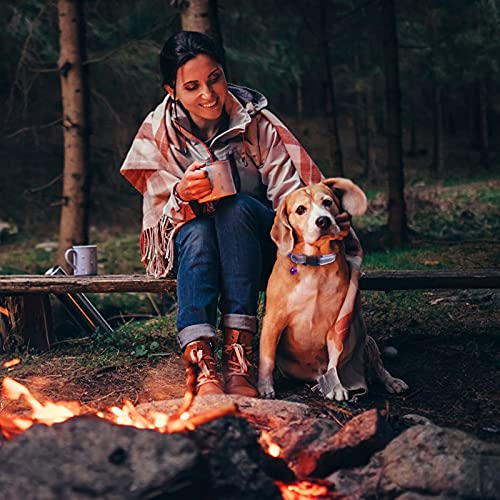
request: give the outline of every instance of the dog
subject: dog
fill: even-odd
[[[273,371],[276,365],[283,375],[300,380],[318,382],[320,390],[326,398],[339,401],[349,400],[349,391],[366,392],[365,367],[371,367],[388,392],[399,393],[409,388],[403,380],[392,377],[384,367],[375,341],[366,335],[357,285],[361,257],[351,259],[351,267],[346,255],[344,239],[350,231],[350,216],[361,216],[367,209],[366,196],[356,184],[346,178],[330,178],[290,193],[279,205],[270,236],[278,247],[277,259],[268,282],[266,293],[266,309],[260,341],[260,351],[258,388],[261,398],[275,398]]]

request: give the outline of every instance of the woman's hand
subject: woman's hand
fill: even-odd
[[[206,171],[200,169],[206,164],[199,161],[195,161],[187,168],[181,181],[177,184],[176,189],[177,195],[184,201],[190,201],[197,200],[210,194],[212,187]]]

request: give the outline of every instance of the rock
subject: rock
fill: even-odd
[[[350,467],[367,463],[371,455],[382,448],[394,437],[395,433],[389,421],[377,410],[373,409],[356,416],[346,423],[342,429],[335,433],[325,437],[321,440],[316,440],[303,448],[301,454],[295,458],[294,471],[302,477],[323,477],[335,470],[345,467]]]
[[[257,433],[245,419],[231,417],[221,418],[200,426],[191,432],[168,434],[117,425],[92,417],[78,417],[51,427],[39,424],[0,446],[0,486],[3,498],[74,499],[104,498],[110,500],[155,498],[178,500],[186,499],[251,500],[280,500],[281,495],[274,479],[293,481],[295,476],[282,460],[272,458],[264,452],[257,440]]]
[[[229,402],[234,401],[238,406],[241,415],[249,420],[266,427],[278,428],[288,424],[295,420],[308,416],[310,411],[308,405],[277,400],[267,400],[242,396],[224,395],[209,395],[205,396],[197,396],[190,411],[192,414],[200,413],[217,408],[219,406],[223,406]],[[144,415],[149,411],[156,411],[170,414],[175,412],[181,404],[182,399],[175,399],[166,401],[157,401],[150,403],[145,403],[137,406],[137,410]]]
[[[119,426],[93,418],[76,418],[51,427],[37,425],[0,447],[0,489],[4,498],[71,499],[106,498],[110,500],[151,498],[154,492],[154,497],[175,498],[199,498],[209,487],[209,471],[207,465],[195,444],[188,437],[178,434],[160,434],[154,431],[140,430],[130,427]]]
[[[18,228],[16,224],[15,223],[2,220],[0,220],[0,243],[5,242],[8,238],[10,236],[19,234],[18,233]]]
[[[336,485],[336,492],[350,494],[349,498],[387,497],[400,498],[405,494],[412,494],[404,499],[423,498],[413,495],[426,495],[439,498],[470,499],[500,499],[500,445],[482,442],[476,438],[461,431],[443,428],[433,425],[419,425],[409,429],[396,438],[382,451],[374,455],[367,466],[359,468],[340,470],[327,477]]]
[[[281,499],[281,495],[273,479],[277,479],[288,482],[295,479],[294,475],[281,459],[275,459],[266,454],[257,440],[258,434],[244,418],[226,417],[214,420],[197,428],[189,435],[196,443],[208,463],[211,480],[211,498],[222,500],[247,499],[264,500]]]
[[[381,353],[384,357],[389,358],[396,358],[398,355],[398,351],[396,347],[392,346],[385,346],[381,351]]]
[[[56,250],[58,246],[58,243],[54,241],[46,241],[35,245],[36,250],[37,249],[41,249],[47,252],[51,252]]]
[[[431,420],[424,416],[416,414],[407,414],[401,417],[404,422],[409,425],[432,425],[433,423]]]

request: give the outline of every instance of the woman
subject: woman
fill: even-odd
[[[257,395],[252,358],[252,339],[257,330],[258,293],[267,279],[275,257],[276,249],[269,236],[275,210],[283,198],[293,190],[321,179],[321,174],[302,147],[279,120],[265,109],[267,101],[261,94],[246,88],[227,84],[219,50],[211,39],[199,32],[179,32],[166,42],[160,54],[160,67],[167,98],[144,120],[120,172],[144,195],[141,247],[148,274],[163,278],[172,271],[176,274],[178,307],[177,324],[179,341],[186,362],[196,365],[198,394],[224,394]],[[227,160],[231,163],[237,194],[207,203],[197,202],[211,193],[212,187],[203,165],[216,160]],[[218,377],[212,344],[216,339],[216,320],[218,307],[222,316],[221,327],[225,330],[222,361],[224,387]]]

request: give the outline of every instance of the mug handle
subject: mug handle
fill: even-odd
[[[73,271],[74,273],[76,270],[76,264],[75,264],[71,255],[74,254],[76,259],[76,251],[72,248],[68,248],[70,249],[67,249],[64,255],[66,262],[69,264]]]

